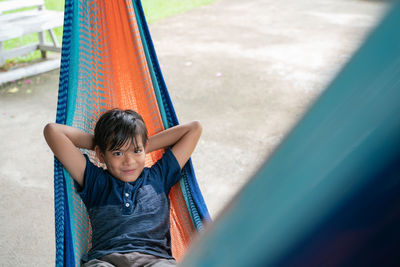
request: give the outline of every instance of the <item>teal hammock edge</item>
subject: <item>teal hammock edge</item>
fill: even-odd
[[[59,161],[55,158],[54,169],[54,186],[55,218],[56,255],[55,264],[57,266],[70,266],[75,265],[74,252],[70,221],[69,218],[70,213],[68,204],[69,198],[66,185],[66,181],[63,174],[63,168]],[[71,47],[73,44],[74,34],[72,30],[73,22],[77,18],[73,16],[74,4],[73,0],[66,0],[65,4],[64,21],[60,73],[59,87],[57,109],[56,122],[62,124],[66,124],[67,118],[67,111],[68,101],[71,97],[68,89],[72,78],[70,75],[72,72],[71,67]]]

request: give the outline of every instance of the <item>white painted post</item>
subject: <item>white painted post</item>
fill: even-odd
[[[39,43],[39,47],[40,49],[42,58],[45,59],[46,57],[46,51],[41,48],[40,47],[45,45],[45,32],[41,31],[43,32],[38,32]],[[43,10],[44,8],[44,4],[43,4],[38,7],[38,10]]]

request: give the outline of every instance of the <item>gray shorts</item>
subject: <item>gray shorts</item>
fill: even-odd
[[[114,253],[104,256],[99,259],[94,259],[82,265],[84,267],[133,267],[146,266],[161,267],[165,267],[176,266],[177,262],[173,259],[167,259],[147,254],[136,252],[122,254],[118,253]]]

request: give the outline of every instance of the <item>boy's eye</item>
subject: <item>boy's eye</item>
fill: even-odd
[[[144,150],[141,149],[135,149],[135,153],[140,153]]]
[[[123,153],[119,151],[115,151],[111,154],[114,156],[121,156],[122,154]]]

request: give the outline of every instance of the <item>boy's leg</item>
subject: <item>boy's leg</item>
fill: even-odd
[[[177,266],[177,262],[175,260],[169,259],[161,259],[157,260],[154,264],[148,266],[157,267],[168,267]]]
[[[176,266],[177,264],[175,260],[171,260],[137,252],[133,252],[131,253],[121,254],[117,253],[113,253],[105,256],[100,259],[103,261],[109,262],[115,266],[125,266],[134,267],[143,266],[148,267],[152,266],[157,267],[165,267]]]
[[[94,259],[82,265],[82,267],[115,267],[114,265],[105,261],[103,261],[98,259]]]

